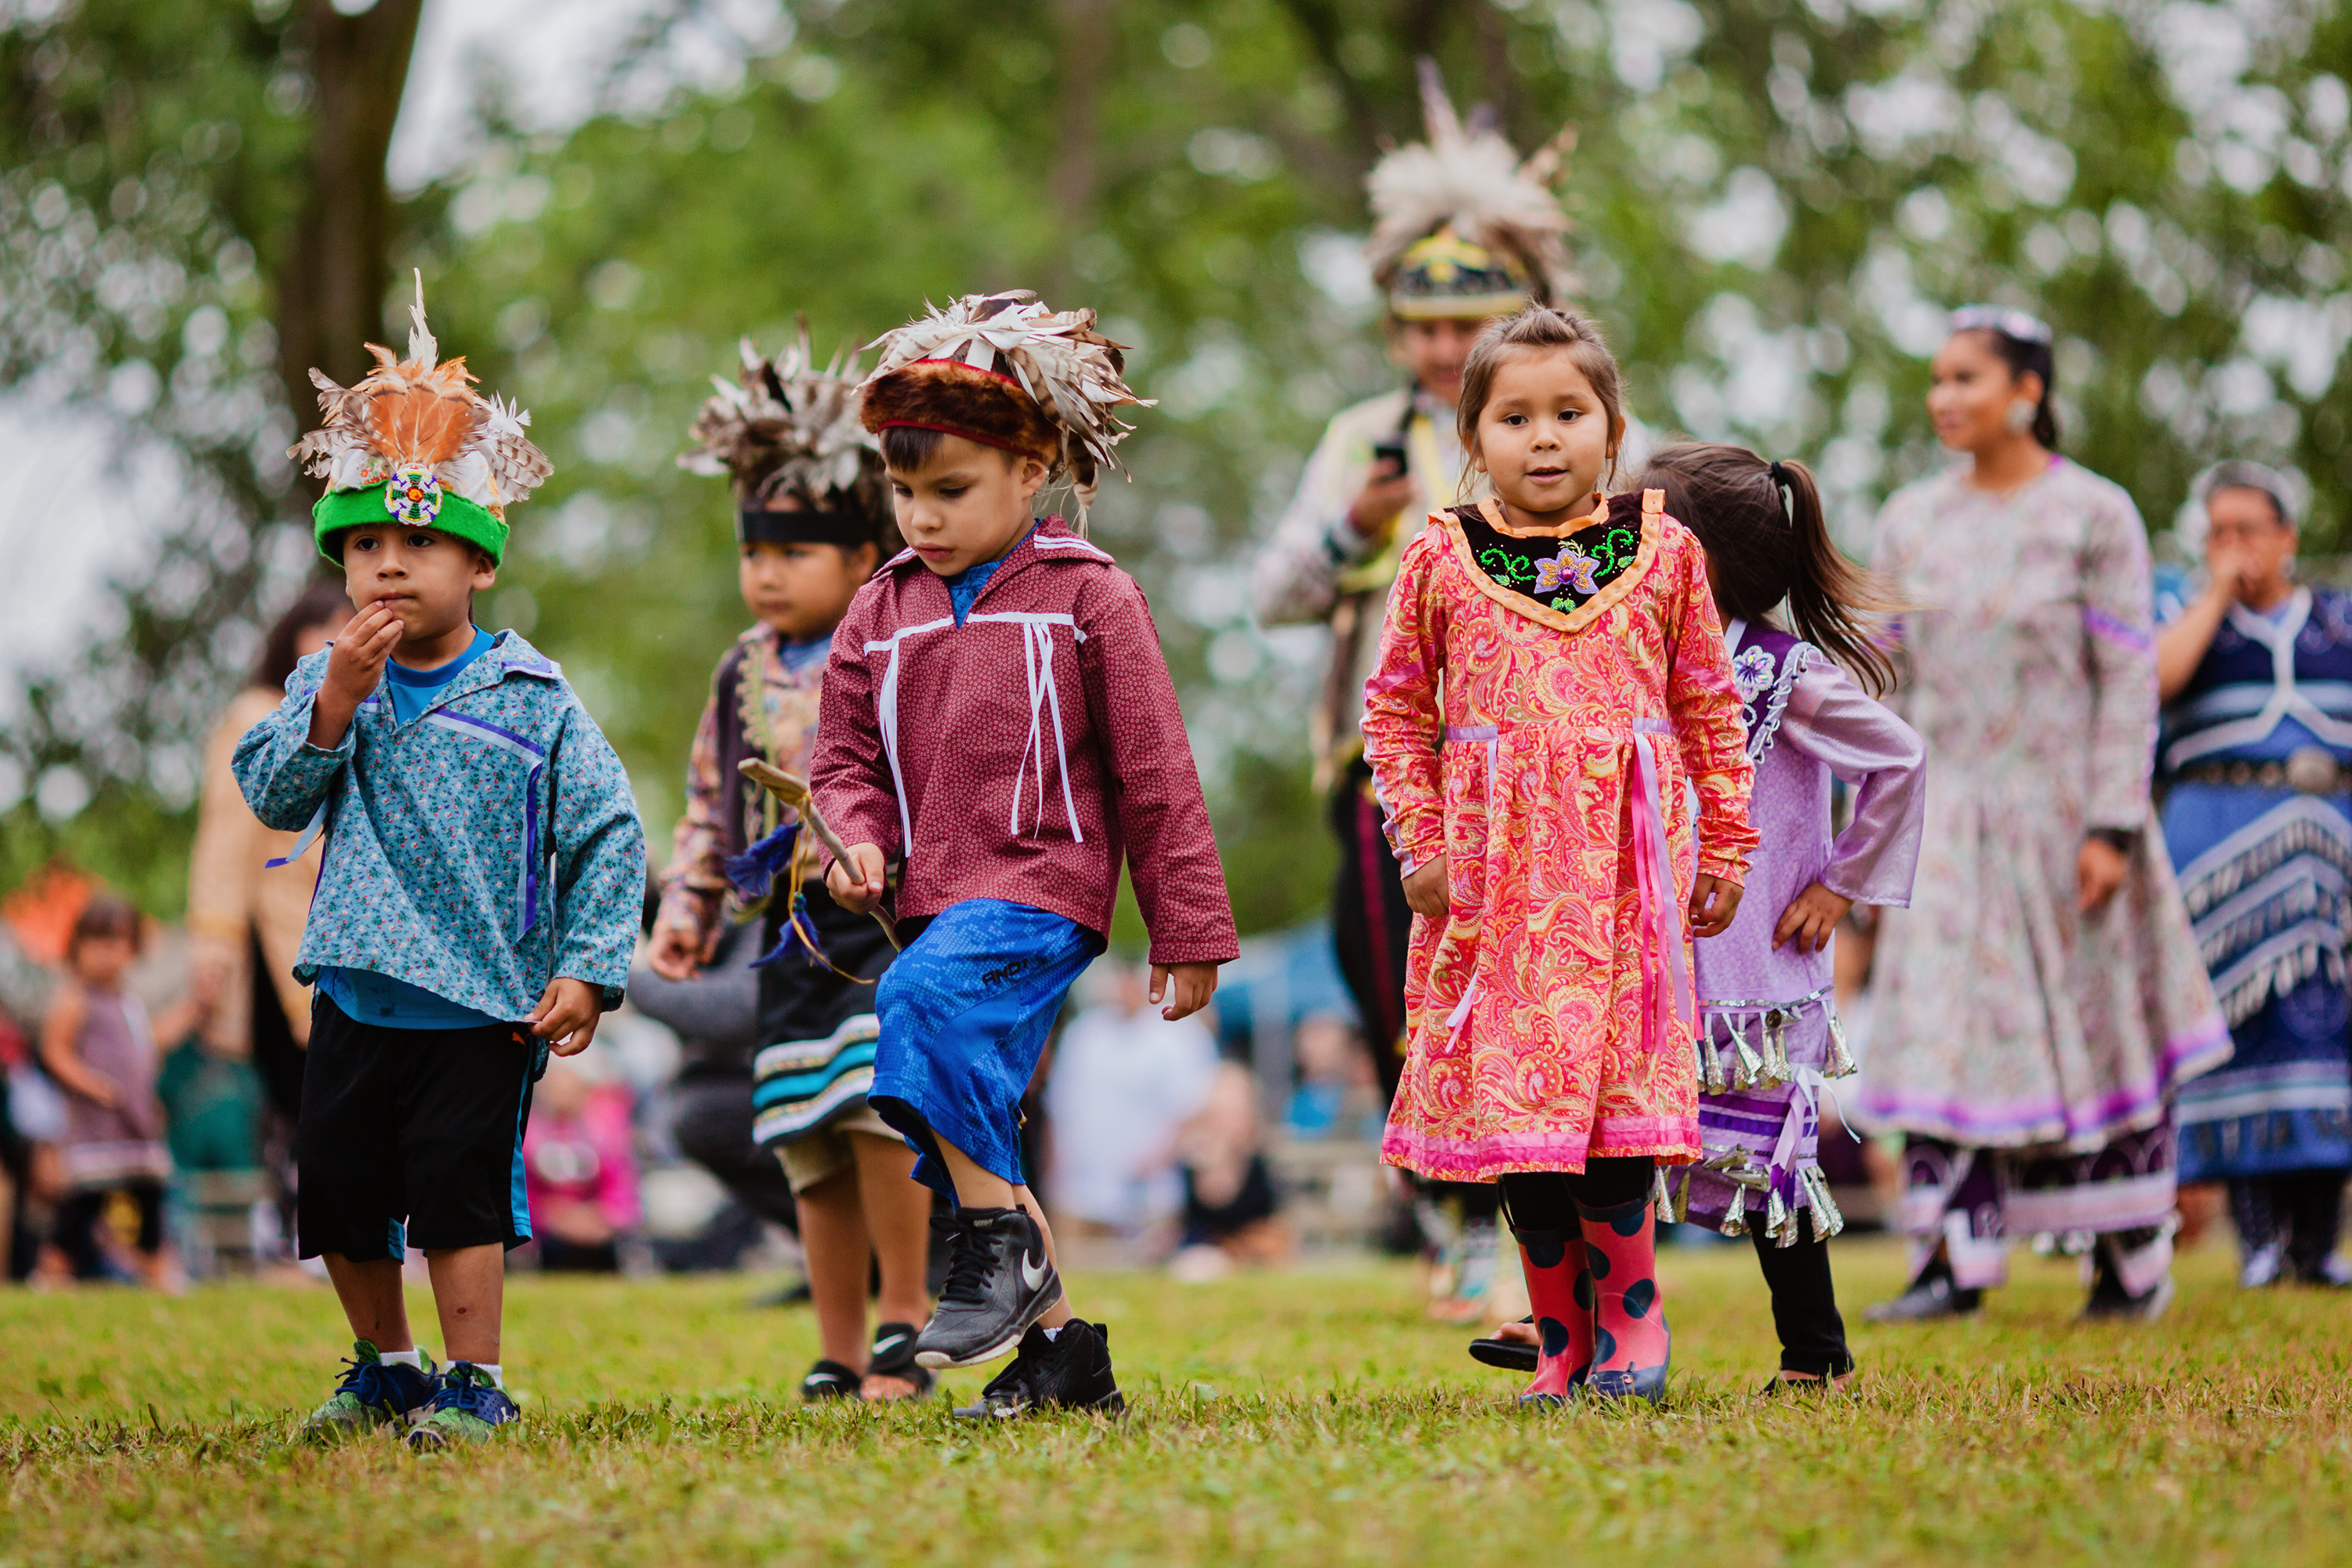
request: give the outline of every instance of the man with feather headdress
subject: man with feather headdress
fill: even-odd
[[[824,1353],[801,1381],[803,1398],[902,1398],[927,1393],[932,1374],[913,1361],[915,1332],[930,1307],[925,1289],[930,1195],[912,1180],[913,1152],[866,1104],[877,1035],[873,986],[894,951],[875,921],[841,908],[806,877],[817,852],[797,813],[740,770],[747,760],[805,778],[814,743],[824,668],[834,629],[857,592],[898,544],[877,441],[861,424],[856,361],[814,362],[804,331],[787,353],[771,360],[745,342],[737,382],[715,377],[680,467],[732,481],[740,594],[755,622],[720,658],[688,758],[687,809],[675,832],[640,1004],[663,1017],[666,982],[687,982],[715,957],[731,912],[761,943],[750,1052],[710,1043],[688,1063],[677,1089],[678,1142],[756,1213],[799,1227]],[[881,1322],[869,1346],[865,1331],[869,1255],[879,1264]]]
[[[1254,568],[1255,609],[1265,625],[1324,623],[1333,634],[1329,668],[1310,723],[1318,790],[1328,790],[1341,855],[1333,909],[1334,943],[1385,1091],[1394,1094],[1402,1062],[1404,972],[1410,918],[1357,731],[1391,583],[1428,511],[1457,501],[1463,458],[1454,426],[1462,371],[1471,345],[1488,322],[1533,302],[1563,303],[1574,285],[1565,239],[1569,223],[1551,190],[1574,136],[1570,129],[1523,162],[1481,107],[1465,122],[1457,116],[1433,63],[1422,61],[1420,79],[1427,140],[1389,152],[1366,177],[1375,226],[1366,248],[1375,283],[1383,290],[1391,354],[1411,374],[1407,386],[1346,409],[1333,418],[1307,462],[1294,500]],[[1483,1188],[1468,1195],[1491,1236],[1493,1202]],[[1480,1310],[1465,1298],[1455,1316]]]
[[[357,1343],[346,1373],[305,1429],[323,1439],[393,1425],[419,1450],[484,1439],[520,1415],[504,1384],[499,1338],[504,1252],[532,1236],[522,1195],[520,1138],[547,1056],[584,1050],[602,1014],[620,1004],[642,903],[646,847],[625,772],[558,668],[511,630],[491,635],[472,624],[473,596],[493,584],[509,537],[507,509],[546,479],[551,466],[525,435],[528,415],[475,392],[462,358],[443,362],[425,316],[420,276],[406,358],[371,343],[375,368],[348,389],[312,371],[325,422],[289,453],[329,487],[313,510],[317,548],[341,567],[356,614],[329,647],[299,661],[279,708],[241,738],[233,766],[248,805],[268,827],[303,830],[287,860],[323,834],[329,842],[293,976],[318,986],[296,1136],[299,1252],[323,1259]],[[450,1363],[438,1372],[410,1333],[401,1267],[408,1246],[425,1251]]]

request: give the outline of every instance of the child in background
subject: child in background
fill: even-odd
[[[613,1273],[619,1270],[618,1239],[641,1220],[638,1174],[628,1092],[624,1085],[596,1082],[577,1058],[552,1061],[533,1093],[530,1122],[522,1142],[527,1202],[542,1270]]]
[[[1383,1142],[1383,1160],[1439,1180],[1500,1181],[1543,1342],[1528,1403],[1559,1404],[1581,1385],[1597,1396],[1663,1399],[1671,1348],[1655,1276],[1653,1196],[1661,1164],[1694,1162],[1701,1153],[1692,1051],[1696,1029],[1683,910],[1702,938],[1728,928],[1739,906],[1741,868],[1757,838],[1745,816],[1751,768],[1699,543],[1649,495],[1601,498],[1623,433],[1617,365],[1589,321],[1540,305],[1489,326],[1470,355],[1458,412],[1469,463],[1492,477],[1494,499],[1439,513],[1402,555],[1362,728],[1416,923],[1408,977],[1409,1055]],[[1695,838],[1685,781],[1696,787]]]
[[[520,1148],[532,1088],[549,1056],[585,1049],[604,1012],[619,1005],[640,917],[646,866],[643,835],[620,760],[554,665],[509,630],[493,637],[472,624],[473,595],[492,586],[509,535],[504,509],[546,479],[550,465],[523,435],[527,416],[474,394],[461,360],[439,364],[418,281],[407,361],[371,344],[378,368],[349,390],[313,372],[326,422],[292,450],[330,489],[313,510],[319,552],[341,566],[356,614],[331,647],[299,663],[281,707],[239,742],[233,764],[246,798],[266,826],[305,828],[289,860],[322,831],[329,841],[294,973],[317,986],[297,1133],[299,1252],[322,1258],[357,1344],[347,1373],[305,1429],[323,1439],[394,1425],[419,1452],[486,1438],[520,1415],[502,1382],[503,1252],[530,1238]],[[438,1376],[408,1328],[401,1265],[410,1244],[424,1249],[450,1366]]]
[[[159,1039],[176,1041],[202,1024],[210,1007],[204,996],[176,1005],[152,1022],[138,998],[123,988],[123,979],[141,951],[141,917],[131,905],[114,897],[93,896],[73,924],[65,954],[67,978],[53,996],[41,1030],[41,1065],[66,1095],[67,1115],[59,1152],[68,1194],[58,1207],[52,1239],[80,1279],[102,1279],[106,1261],[100,1229],[112,1199],[121,1194],[135,1204],[139,1216],[136,1249],[145,1284],[164,1289],[179,1287],[178,1265],[163,1232],[164,1186],[173,1173],[156,1085],[161,1065]]]
[[[1872,696],[1892,685],[1893,667],[1871,637],[1871,616],[1893,607],[1872,577],[1846,562],[1830,538],[1814,479],[1800,462],[1769,462],[1741,447],[1683,443],[1654,452],[1640,485],[1657,490],[1704,546],[1756,771],[1749,817],[1760,834],[1739,919],[1696,948],[1705,1163],[1687,1175],[1681,1212],[1751,1238],[1769,1287],[1782,1353],[1772,1388],[1844,1381],[1853,1370],[1834,1295],[1825,1241],[1843,1226],[1819,1167],[1820,1094],[1824,1079],[1853,1071],[1834,1012],[1832,933],[1853,905],[1908,906],[1927,792],[1922,739]],[[1851,824],[1832,838],[1832,778],[1856,787]],[[1789,629],[1771,618],[1784,603]]]
[[[815,795],[849,852],[826,872],[834,900],[861,911],[881,904],[894,863],[903,952],[882,982],[872,1104],[923,1152],[916,1174],[955,1199],[949,1281],[918,1342],[918,1361],[932,1368],[979,1364],[1019,1347],[1018,1358],[960,1415],[1010,1416],[1055,1406],[1110,1413],[1122,1409],[1103,1328],[1073,1316],[1021,1158],[1020,1103],[1070,984],[1105,946],[1125,859],[1151,941],[1150,999],[1171,1020],[1200,1010],[1237,947],[1232,913],[1175,691],[1140,592],[1108,554],[1056,518],[1034,521],[1030,503],[1047,481],[1067,472],[1083,511],[1123,429],[1112,411],[1137,401],[1120,379],[1123,359],[1085,310],[1055,314],[1025,294],[967,297],[887,336],[862,416],[880,436],[900,531],[910,545],[859,593],[833,643],[814,766]]]
[[[915,1337],[930,1307],[926,1284],[931,1196],[911,1179],[915,1152],[868,1105],[877,1037],[876,984],[895,952],[878,923],[803,880],[818,863],[818,844],[792,810],[737,769],[748,758],[806,776],[832,636],[856,593],[898,545],[877,444],[858,420],[856,373],[814,365],[804,337],[789,356],[772,363],[746,346],[740,384],[709,399],[693,426],[698,448],[679,460],[693,471],[730,476],[736,495],[740,589],[755,622],[720,660],[689,757],[687,813],[678,824],[648,961],[658,976],[686,980],[714,952],[730,895],[743,897],[762,925],[749,1134],[780,1159],[793,1196],[822,1353],[800,1383],[803,1398],[905,1399],[929,1394],[933,1373],[915,1362]],[[879,1271],[878,1322],[869,1342],[866,1320],[869,1274]]]

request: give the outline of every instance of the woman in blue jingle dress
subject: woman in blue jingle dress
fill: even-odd
[[[2161,821],[2201,950],[2232,1031],[2232,1058],[2179,1089],[2176,1108],[2181,1182],[2226,1180],[2242,1251],[2242,1284],[2257,1287],[2284,1279],[2329,1287],[2352,1283],[2352,1270],[2335,1256],[2344,1190],[2352,1164],[2352,1017],[2345,966],[2347,914],[2352,914],[2352,595],[2291,582],[2297,530],[2284,477],[2253,463],[2221,464],[2200,480],[2209,581],[2199,596],[2158,591],[2158,671],[2165,714],[2158,770],[2169,786]]]

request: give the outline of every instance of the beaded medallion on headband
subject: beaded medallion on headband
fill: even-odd
[[[374,343],[365,345],[377,363],[370,374],[348,389],[311,368],[324,423],[288,450],[308,475],[327,479],[327,492],[313,509],[315,542],[328,561],[340,560],[331,546],[335,536],[352,528],[390,524],[434,529],[465,540],[499,563],[509,535],[505,509],[526,497],[552,473],[551,462],[526,437],[530,415],[500,399],[476,394],[463,357],[439,363],[437,342],[426,324],[419,271],[405,360]]]
[[[965,296],[877,340],[881,361],[864,384],[863,421],[868,431],[897,427],[935,430],[1037,459],[1072,483],[1080,532],[1104,467],[1118,468],[1115,448],[1130,429],[1116,416],[1121,406],[1151,406],[1123,383],[1123,350],[1097,330],[1093,310],[1051,311],[1028,290]]]
[[[1577,287],[1564,238],[1570,224],[1552,192],[1576,133],[1570,126],[1523,163],[1496,129],[1490,110],[1475,109],[1466,124],[1457,116],[1433,62],[1421,62],[1422,94],[1427,141],[1395,149],[1378,162],[1366,179],[1376,224],[1366,252],[1392,314],[1402,320],[1464,319],[1511,313],[1532,302],[1559,303]]]
[[[804,324],[794,345],[774,360],[761,355],[748,339],[741,343],[738,383],[713,376],[714,394],[705,402],[690,430],[696,447],[677,458],[680,467],[697,474],[729,477],[736,495],[738,543],[831,543],[845,547],[885,542],[892,519],[877,444],[860,420],[857,364],[854,356],[839,355],[821,368],[813,359]]]

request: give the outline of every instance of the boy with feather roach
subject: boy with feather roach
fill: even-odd
[[[241,790],[261,822],[302,834],[288,860],[323,833],[328,846],[294,973],[317,988],[297,1133],[299,1252],[322,1258],[357,1343],[344,1377],[305,1426],[310,1436],[331,1439],[389,1426],[420,1451],[482,1439],[520,1415],[504,1386],[500,1342],[504,1251],[530,1237],[520,1152],[533,1085],[550,1056],[585,1049],[603,1013],[619,1005],[639,915],[646,856],[635,804],[618,758],[554,666],[510,630],[493,636],[472,624],[472,595],[492,586],[509,535],[505,509],[545,480],[551,466],[525,435],[528,415],[475,393],[462,358],[442,363],[425,319],[420,276],[406,359],[372,343],[375,369],[349,389],[313,371],[325,423],[289,452],[329,488],[313,510],[319,552],[341,569],[356,615],[333,644],[299,664],[278,710],[242,737],[234,762]],[[425,1250],[449,1366],[437,1370],[410,1333],[400,1272],[407,1246]]]

